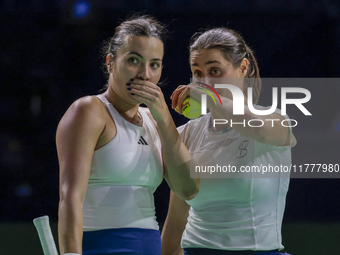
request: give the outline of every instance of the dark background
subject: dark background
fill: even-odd
[[[97,0],[80,1],[62,0],[0,0],[0,145],[0,222],[30,222],[33,218],[47,214],[53,223],[57,221],[58,195],[58,164],[55,146],[55,133],[59,121],[72,102],[82,96],[98,94],[107,81],[101,69],[103,61],[100,52],[103,41],[113,35],[115,27],[131,13],[140,12],[153,15],[168,26],[170,37],[166,42],[162,80],[167,79],[168,84],[163,89],[168,105],[171,93],[178,85],[189,83],[191,75],[188,63],[188,43],[192,34],[202,28],[217,26],[227,26],[240,32],[257,57],[262,77],[305,77],[314,78],[339,77],[340,63],[340,1],[324,0],[313,1],[301,0],[221,0],[217,1],[189,0],[148,1],[144,0],[111,1]],[[333,163],[339,163],[339,150],[340,113],[339,100],[340,90],[334,86],[320,86],[313,92],[310,106],[318,112],[320,118],[309,124],[293,130],[299,143],[292,151],[294,163],[316,163],[315,158],[328,158],[331,152]],[[288,194],[284,223],[295,222],[339,222],[340,208],[339,179],[306,179],[292,179]],[[158,219],[161,226],[166,216],[169,190],[164,182],[156,192],[155,199]],[[176,125],[184,124],[188,120],[171,110]],[[89,13],[83,17],[77,17],[85,5],[89,3]],[[266,96],[272,92],[265,87],[260,102],[266,102]],[[316,94],[318,99],[313,101]]]

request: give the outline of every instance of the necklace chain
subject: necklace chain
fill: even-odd
[[[140,113],[139,112],[138,110],[137,113],[137,117],[138,118],[134,119],[131,120],[137,124],[139,124],[142,119],[142,117]]]

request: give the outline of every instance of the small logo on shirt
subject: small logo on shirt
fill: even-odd
[[[248,151],[249,141],[250,140],[245,140],[240,144],[239,149],[238,156],[235,158],[242,158],[246,156]]]
[[[148,145],[144,138],[141,136],[138,142],[138,144],[144,145]]]

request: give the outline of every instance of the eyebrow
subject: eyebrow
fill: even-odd
[[[222,64],[220,62],[216,60],[211,60],[213,61],[209,61],[204,64],[206,65],[215,63]],[[193,63],[190,65],[194,66],[198,66],[198,64],[197,63]]]
[[[128,55],[131,54],[132,54],[136,55],[142,59],[144,59],[142,55],[137,52],[131,51],[133,52],[129,52]],[[151,59],[151,61],[161,61],[162,63],[162,59],[158,58],[153,58],[155,59]]]

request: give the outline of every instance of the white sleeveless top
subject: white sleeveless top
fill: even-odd
[[[143,126],[139,127],[125,120],[109,102],[104,95],[96,96],[105,104],[115,124],[117,130],[117,134],[109,143],[95,151],[93,155],[89,180],[83,208],[83,217],[84,231],[117,228],[133,228],[160,229],[156,220],[153,193],[163,180],[163,167],[161,153],[161,142],[156,127],[141,106],[138,110],[143,119]]]
[[[182,237],[182,247],[187,248],[196,248],[194,247],[227,250],[265,250],[282,249],[281,236],[281,228],[285,204],[285,199],[289,184],[289,178],[202,178],[200,182],[200,189],[198,194],[194,199],[187,201],[190,206],[188,221]],[[240,166],[269,165],[291,165],[291,150],[290,146],[271,146],[262,144],[239,133],[231,128],[224,132],[212,132],[208,130],[210,117],[210,113],[178,128],[179,133],[198,166],[229,166],[236,166],[239,170]],[[295,137],[290,132],[293,147],[296,142]],[[275,113],[281,113],[278,109]]]

